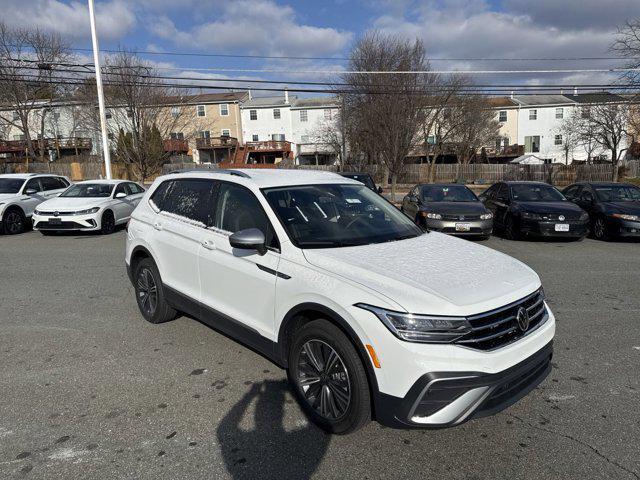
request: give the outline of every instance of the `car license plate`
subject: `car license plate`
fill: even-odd
[[[63,221],[59,218],[50,218],[49,220],[49,224],[56,225],[60,225],[62,222]]]
[[[555,231],[560,232],[568,232],[569,230],[569,224],[555,224]]]
[[[457,232],[466,232],[470,231],[471,227],[470,223],[456,223],[455,226],[455,228]]]

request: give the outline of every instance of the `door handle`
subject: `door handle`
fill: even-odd
[[[215,250],[216,248],[216,247],[213,241],[207,240],[203,241],[202,240],[201,244],[205,249],[210,250]]]
[[[162,229],[162,224],[159,222],[157,222],[153,224],[153,228],[159,231],[163,230]]]

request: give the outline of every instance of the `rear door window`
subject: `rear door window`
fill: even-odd
[[[170,190],[168,190],[162,203],[161,210],[179,216],[202,223],[206,226],[210,221],[210,213],[212,209],[212,197],[216,181],[205,179],[178,179],[173,181]]]

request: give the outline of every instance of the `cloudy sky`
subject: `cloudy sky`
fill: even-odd
[[[501,58],[522,59],[613,56],[608,50],[617,28],[629,18],[640,16],[639,0],[301,0],[295,1],[273,0],[136,0],[97,0],[98,27],[103,49],[123,47],[160,53],[145,56],[160,66],[179,70],[163,70],[168,74],[238,77],[327,79],[321,74],[295,74],[299,71],[342,69],[351,46],[366,31],[374,29],[424,40],[433,68],[438,70],[459,69],[492,70],[512,69],[605,68],[623,65],[617,60],[559,61],[512,60],[508,61],[466,60],[445,61],[440,59]],[[56,30],[68,38],[76,48],[90,48],[88,13],[85,1],[41,0],[0,0],[0,19],[10,24]],[[576,74],[476,76],[476,81],[575,84],[609,82],[612,76],[599,73]],[[279,56],[328,57],[333,59],[293,60],[224,58],[167,55],[162,52]],[[243,72],[231,69],[257,70],[266,69],[282,72]]]

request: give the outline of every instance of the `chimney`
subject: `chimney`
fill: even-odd
[[[514,99],[514,91],[511,91],[510,94],[510,99]]]
[[[250,89],[248,91],[248,96],[249,100],[252,100],[252,93]]]
[[[574,88],[573,94],[576,95],[578,94],[578,89],[576,85]]]
[[[285,87],[284,92],[284,98],[285,104],[288,104],[289,102],[289,94],[288,89],[289,88]]]

